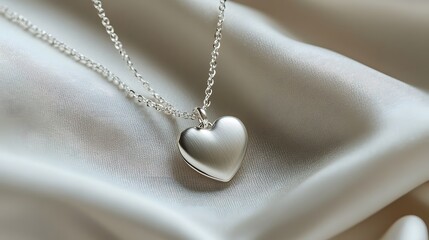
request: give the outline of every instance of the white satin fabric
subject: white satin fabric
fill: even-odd
[[[93,72],[63,55],[2,18],[0,24],[0,239],[80,239],[340,239],[427,240],[429,217],[429,116],[428,80],[429,3],[425,1],[342,1],[338,0],[318,1],[243,0],[227,3],[226,19],[210,118],[232,115],[240,118],[247,127],[249,135],[248,151],[242,166],[235,178],[227,184],[207,179],[190,169],[180,156],[175,143],[180,131],[196,123],[165,116],[151,109],[137,107],[112,85]],[[139,70],[160,94],[182,109],[190,110],[201,103],[206,81],[218,2],[206,0],[105,0],[104,4],[116,30]],[[89,1],[19,0],[0,0],[61,40],[109,68],[140,93],[143,89],[131,75],[109,41]]]

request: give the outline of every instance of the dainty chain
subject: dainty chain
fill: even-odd
[[[72,58],[77,62],[89,68],[97,73],[117,87],[121,91],[125,92],[126,96],[133,99],[136,104],[140,106],[145,106],[153,108],[168,115],[172,115],[176,117],[193,120],[197,118],[194,112],[191,113],[178,110],[166,102],[162,103],[161,104],[162,98],[156,98],[157,102],[144,96],[131,89],[116,75],[103,65],[87,57],[51,35],[46,32],[21,15],[8,9],[6,6],[0,6],[0,15],[19,26],[37,38],[39,38],[64,54]]]
[[[61,52],[94,71],[110,82],[121,90],[125,92],[126,96],[133,99],[138,106],[144,105],[153,108],[160,112],[177,117],[187,119],[197,119],[197,113],[194,109],[192,112],[180,111],[173,106],[157,93],[135,68],[133,63],[123,47],[118,37],[105,14],[105,12],[99,0],[93,0],[94,6],[97,9],[99,17],[102,19],[102,23],[119,53],[127,64],[130,70],[152,96],[155,99],[153,100],[137,93],[128,86],[116,75],[104,66],[94,61],[65,44],[43,30],[21,15],[12,11],[5,6],[0,5],[0,15],[19,26],[34,36],[42,40]],[[203,110],[210,106],[209,98],[212,93],[212,87],[214,83],[214,77],[216,74],[216,60],[219,54],[222,27],[224,19],[225,4],[226,0],[220,0],[220,13],[215,35],[215,40],[213,46],[213,50],[211,54],[212,58],[210,62],[209,78],[207,84],[206,95],[203,104]]]
[[[207,87],[205,90],[205,97],[203,101],[203,107],[201,107],[205,110],[209,107],[211,103],[209,99],[212,94],[212,88],[214,84],[214,79],[216,74],[217,62],[217,57],[219,56],[219,52],[222,36],[222,29],[223,27],[225,6],[226,0],[220,0],[219,11],[218,20],[215,35],[215,39],[213,45],[213,49],[211,53],[211,59],[209,65],[210,65],[209,72],[209,76],[207,82]]]
[[[101,0],[92,0],[94,7],[97,11],[102,24],[118,52],[126,63],[129,69],[134,75],[143,85],[150,94],[161,104],[172,107],[171,105],[154,90],[146,80],[144,80],[142,76],[136,68],[130,57],[127,53],[123,46],[122,42],[120,41],[118,36],[115,32],[110,20],[107,16]],[[207,82],[207,87],[205,91],[205,97],[203,101],[202,109],[207,109],[211,103],[209,99],[212,94],[212,88],[214,84],[214,78],[216,74],[216,70],[217,64],[216,60],[219,55],[219,52],[222,35],[222,30],[224,19],[225,6],[226,0],[220,0],[218,19],[215,35],[215,39],[213,45],[213,49],[211,53],[211,58],[210,62],[209,75]]]

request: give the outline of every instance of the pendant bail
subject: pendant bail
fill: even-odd
[[[207,116],[206,112],[203,108],[197,107],[194,110],[197,115],[199,123],[200,123],[199,126],[201,128],[208,128],[212,126],[212,123],[209,122]]]

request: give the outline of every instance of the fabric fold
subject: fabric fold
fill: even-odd
[[[181,158],[176,143],[180,131],[197,123],[163,115],[151,109],[136,106],[113,86],[98,75],[2,18],[0,24],[0,214],[0,238],[12,239],[123,239],[383,239],[402,239],[411,231],[418,231],[416,239],[427,239],[428,193],[429,100],[426,90],[426,32],[406,35],[388,42],[389,34],[412,33],[428,21],[416,7],[399,8],[400,2],[379,2],[380,14],[363,11],[372,7],[370,1],[342,3],[332,0],[322,3],[311,1],[288,3],[274,0],[261,3],[254,1],[227,2],[226,18],[211,106],[208,111],[209,120],[228,115],[241,118],[249,134],[248,151],[236,176],[230,183],[219,183],[193,172]],[[181,109],[189,111],[202,104],[216,21],[217,1],[183,0],[178,1],[136,0],[117,1],[106,0],[102,3],[128,53],[144,76],[161,95]],[[116,73],[128,86],[142,93],[144,88],[133,78],[109,41],[90,2],[41,0],[35,1],[0,0],[48,32]],[[392,20],[399,15],[402,23],[395,26],[381,20]],[[364,15],[350,13],[354,6],[359,6]]]

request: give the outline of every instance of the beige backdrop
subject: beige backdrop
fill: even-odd
[[[428,82],[429,66],[429,1],[406,1],[334,0],[320,1],[242,0],[227,3],[226,19],[210,118],[231,115],[238,117],[247,125],[250,146],[242,167],[231,183],[219,183],[201,176],[188,167],[177,152],[176,141],[180,131],[196,124],[190,121],[173,119],[150,109],[136,106],[114,87],[93,72],[63,55],[4,19],[0,21],[0,239],[81,239],[310,239],[375,239],[428,240],[427,227],[429,220],[429,113]],[[213,0],[104,0],[105,7],[123,43],[145,78],[164,96],[182,109],[189,110],[201,104],[206,80],[218,2]],[[109,68],[140,93],[143,89],[127,70],[105,34],[90,1],[26,0],[0,0],[61,40]]]

